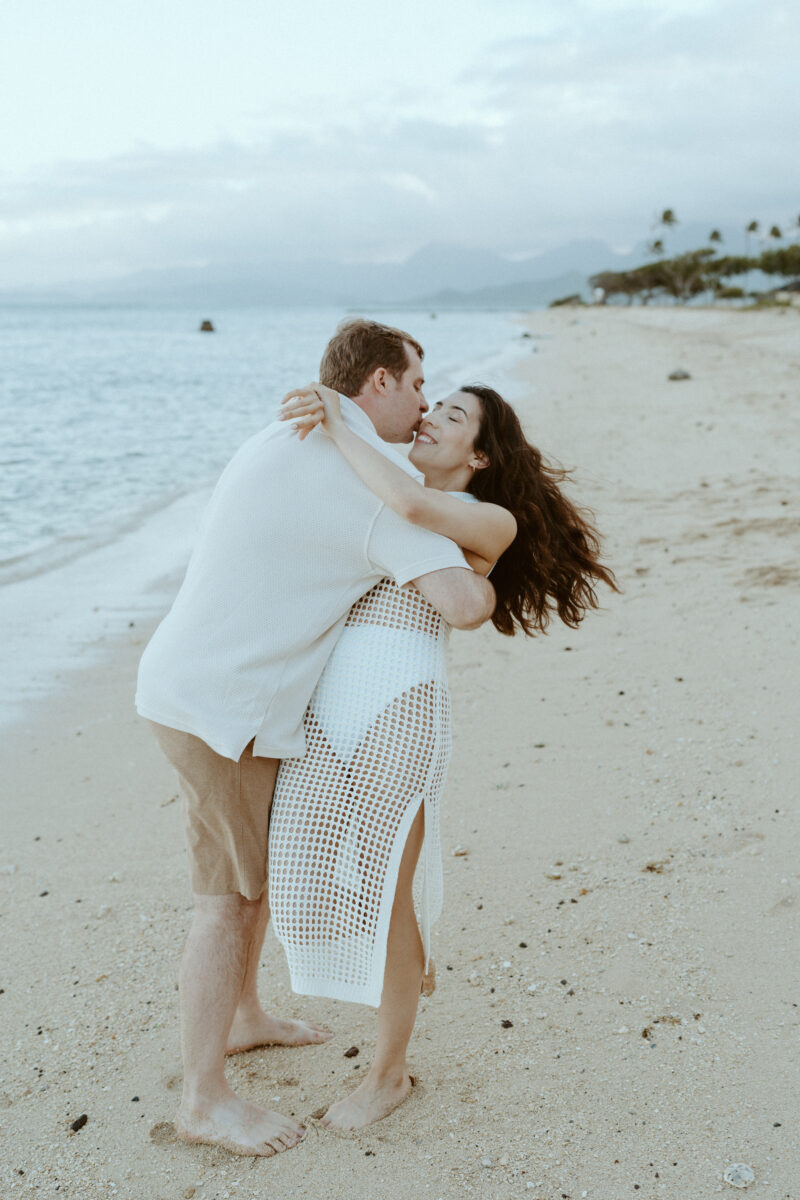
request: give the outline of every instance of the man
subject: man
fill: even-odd
[[[239,1154],[270,1155],[297,1144],[305,1132],[296,1122],[238,1098],[224,1079],[225,1053],[268,1043],[297,1044],[328,1040],[327,1030],[266,1015],[255,992],[260,952],[269,915],[266,888],[269,809],[280,759],[304,754],[303,713],[352,604],[381,578],[391,575],[400,587],[413,582],[452,626],[474,629],[492,614],[495,593],[488,581],[472,573],[455,543],[397,518],[363,485],[328,438],[314,436],[301,444],[287,423],[275,422],[243,445],[223,472],[210,502],[182,588],[142,657],[137,694],[137,710],[152,722],[158,741],[180,775],[196,908],[181,966],[180,995],[184,1082],[176,1129],[183,1139],[222,1145]],[[385,444],[410,442],[427,407],[423,393],[422,348],[405,332],[358,319],[342,325],[324,352],[319,379],[352,399],[344,416],[356,431],[416,475],[409,463]]]

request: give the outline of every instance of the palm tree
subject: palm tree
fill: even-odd
[[[665,231],[671,230],[678,222],[677,218],[673,209],[668,208],[663,210],[660,216],[655,219],[653,227],[655,230],[662,229]],[[651,252],[656,254],[663,255],[665,251],[665,243],[662,235],[654,240],[648,247]]]
[[[758,220],[753,218],[745,228],[746,241],[745,254],[746,258],[750,258],[750,238],[758,234],[760,227]],[[745,287],[749,290],[750,273],[749,268],[745,274]]]
[[[780,241],[783,236],[781,229],[777,225],[773,225],[769,231],[769,237],[775,240]]]
[[[750,255],[750,237],[756,235],[758,232],[760,227],[758,221],[754,219],[745,227],[746,241],[746,246],[745,253],[748,258]]]
[[[723,241],[723,237],[721,233],[718,229],[713,229],[709,235],[709,242],[713,243],[717,243],[721,244]]]

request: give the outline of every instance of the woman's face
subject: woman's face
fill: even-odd
[[[450,471],[471,466],[476,460],[474,444],[479,432],[481,416],[481,408],[479,399],[470,393],[455,392],[442,401],[437,402],[422,420],[409,456],[411,463],[424,473],[430,468],[434,468],[437,472]]]

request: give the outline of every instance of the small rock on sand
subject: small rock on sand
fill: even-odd
[[[755,1175],[751,1167],[743,1163],[735,1163],[728,1166],[725,1171],[723,1177],[725,1182],[736,1188],[745,1188],[751,1183],[755,1181]]]
[[[686,370],[682,368],[677,368],[670,373],[668,377],[669,381],[682,381],[691,379],[690,373]]]

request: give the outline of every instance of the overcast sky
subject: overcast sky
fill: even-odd
[[[445,241],[521,257],[579,237],[599,237],[622,249],[648,235],[656,212],[670,205],[682,220],[735,225],[796,221],[800,208],[798,65],[800,61],[800,4],[795,0],[287,0],[72,0],[3,0],[0,36],[0,287],[111,277],[142,268],[266,258],[400,259],[427,243]]]

